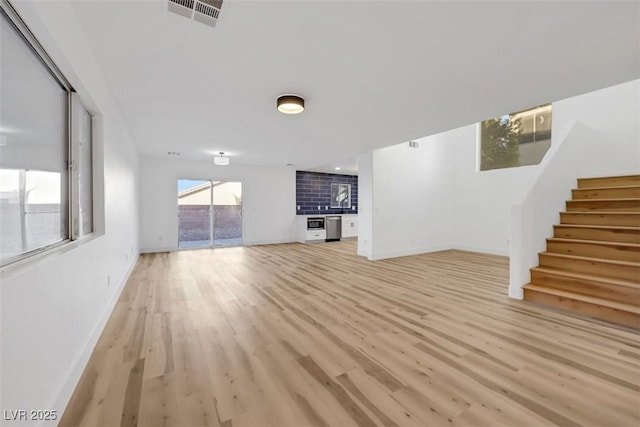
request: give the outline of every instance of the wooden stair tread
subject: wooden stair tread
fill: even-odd
[[[560,213],[569,214],[575,214],[598,215],[603,215],[601,214],[610,215],[636,215],[640,216],[640,212],[634,211],[623,212],[619,211],[564,211]],[[592,199],[583,199],[586,200],[594,200]]]
[[[578,188],[590,188],[594,184],[600,187],[606,186],[609,187],[632,185],[640,181],[640,175],[632,174],[633,175],[613,176],[594,177],[586,178],[578,178]]]
[[[628,226],[606,225],[602,225],[594,224],[596,225],[582,224],[557,224],[553,227],[567,227],[571,228],[590,229],[592,228],[597,229],[602,229],[607,230],[611,229],[618,230],[625,230],[640,231],[640,226]]]
[[[565,202],[566,210],[560,213],[560,223],[552,227],[554,236],[546,239],[547,250],[539,253],[539,265],[530,269],[532,279],[524,287],[524,299],[538,303],[640,329],[640,174],[622,176],[609,176],[578,179],[578,187],[571,191],[572,199]]]
[[[640,282],[634,282],[625,280],[587,274],[576,273],[564,270],[554,268],[537,266],[531,269],[533,271],[567,277],[575,279],[602,283],[631,288],[640,288]]]
[[[622,246],[632,248],[636,248],[640,249],[640,244],[632,243],[618,242],[604,241],[592,240],[574,239],[553,237],[547,239],[547,242],[555,242],[576,243],[589,244],[605,246]]]
[[[630,201],[636,201],[640,202],[640,198],[635,197],[631,197],[629,198],[610,198],[598,199],[594,198],[590,199],[575,199],[567,200],[567,202],[578,202],[582,203],[583,202],[587,203],[596,202],[603,202]]]
[[[600,258],[588,257],[582,256],[557,253],[544,251],[540,253],[545,255],[550,256],[569,259],[576,259],[584,261],[593,262],[597,262],[618,265],[623,266],[640,267],[640,262],[636,262],[620,260],[615,260]]]
[[[598,180],[615,178],[617,179],[636,178],[640,178],[640,174],[628,174],[626,175],[620,175],[606,176],[590,177],[578,178],[578,180],[582,180],[586,181],[593,180]]]
[[[640,304],[627,304],[590,296],[559,290],[558,289],[541,286],[530,283],[522,287],[525,289],[564,298],[602,306],[613,309],[626,312],[630,312],[637,315],[640,315]]]
[[[605,190],[614,189],[631,189],[640,188],[640,185],[622,185],[620,186],[607,186],[597,187],[579,188],[575,188],[572,190],[577,191],[586,191],[584,192],[593,191]]]

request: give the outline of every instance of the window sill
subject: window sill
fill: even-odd
[[[41,265],[49,261],[52,257],[56,257],[64,254],[82,246],[90,243],[104,236],[104,233],[97,233],[95,232],[73,241],[64,241],[48,249],[37,252],[4,266],[0,267],[0,282],[4,280],[12,278]]]

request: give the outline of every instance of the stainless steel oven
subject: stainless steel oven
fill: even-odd
[[[325,218],[323,217],[310,217],[308,218],[307,219],[307,230],[324,230],[325,228]]]

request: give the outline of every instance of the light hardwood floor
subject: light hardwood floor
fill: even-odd
[[[297,426],[404,425],[435,426],[640,426],[640,344],[638,331],[558,312],[527,302],[507,298],[508,259],[456,250],[374,262],[356,256],[354,241],[311,245],[294,244],[231,248],[142,255],[102,335],[60,424],[64,426],[128,425],[163,426]]]

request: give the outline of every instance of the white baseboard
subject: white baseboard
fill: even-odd
[[[297,243],[301,243],[301,242],[295,239],[279,239],[279,240],[257,241],[247,241],[243,242],[243,245],[248,246],[265,245],[276,244]]]
[[[447,245],[436,245],[436,246],[420,248],[415,248],[397,251],[384,252],[378,253],[373,253],[369,259],[374,260],[379,260],[399,257],[416,255],[425,253],[434,252],[451,249],[451,246]]]
[[[455,244],[452,249],[473,252],[503,256],[509,256],[509,249],[504,249],[485,247],[470,245],[463,245]]]
[[[514,299],[523,300],[524,295],[523,292],[523,288],[520,286],[514,286],[510,285],[508,288],[508,293],[509,297]]]
[[[140,249],[141,254],[148,253],[172,252],[178,250],[178,248],[174,246],[162,246],[160,247],[141,248],[141,251]]]
[[[52,403],[48,408],[58,410],[58,421],[62,416],[80,379],[97,343],[129,278],[137,262],[139,256],[135,256],[122,277],[115,292],[105,308],[98,322],[95,326],[91,334],[87,339],[75,358],[56,393]],[[41,426],[45,422],[41,422],[37,425]],[[51,425],[57,424],[55,422]]]
[[[365,251],[357,250],[357,255],[360,256],[365,257],[370,260],[371,260],[371,252],[367,251]]]

